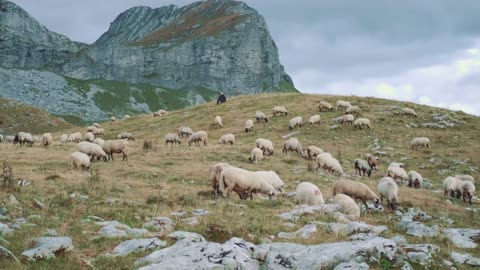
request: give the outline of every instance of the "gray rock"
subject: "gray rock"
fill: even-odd
[[[369,268],[368,264],[364,263],[349,262],[347,263],[342,263],[338,265],[333,269],[335,270],[368,270]]]
[[[69,237],[40,237],[35,240],[36,244],[34,248],[24,251],[21,255],[27,259],[34,261],[44,259],[54,258],[56,254],[61,254],[70,251],[74,248],[72,243],[72,239]]]
[[[182,211],[183,212],[173,212],[169,215],[176,217],[182,217],[186,215],[186,213]]]
[[[189,218],[183,219],[181,220],[183,221],[189,225],[194,226],[194,225],[198,225],[200,223],[197,217],[193,217]]]
[[[387,230],[387,226],[374,226],[359,222],[351,222],[347,224],[337,223],[328,223],[326,228],[327,232],[333,234],[337,236],[349,236],[353,234],[368,234],[370,233],[377,236]]]
[[[8,204],[13,206],[15,205],[19,205],[19,203],[15,196],[12,193],[9,197],[8,202]]]
[[[166,247],[167,243],[157,238],[148,238],[144,239],[134,239],[125,241],[116,246],[110,255],[111,256],[124,256],[128,255],[132,253],[141,252],[154,249]]]
[[[127,235],[126,231],[123,229],[119,229],[114,225],[107,225],[103,227],[102,227],[99,232],[99,235],[108,238],[115,238],[126,237]]]
[[[0,223],[0,236],[8,236],[12,234],[14,230],[8,226],[8,225],[1,222]]]
[[[199,234],[195,233],[188,232],[182,231],[176,231],[170,234],[166,237],[179,241],[177,240],[181,240],[185,239],[191,242],[206,242],[205,238]]]
[[[460,253],[453,251],[450,254],[452,261],[458,264],[467,264],[473,266],[480,266],[480,258],[473,257],[471,254],[467,253]]]
[[[193,210],[192,213],[195,216],[202,216],[210,214],[210,212],[206,210],[202,209],[195,209],[197,210]]]
[[[311,206],[303,205],[299,206],[293,210],[285,213],[280,214],[279,217],[285,220],[293,221],[297,221],[299,217],[306,214],[325,213],[332,213],[340,210],[342,206],[335,204],[322,204],[324,205],[315,206]]]
[[[453,243],[453,245],[459,248],[463,248],[467,249],[476,248],[479,244],[475,243],[476,239],[480,239],[480,230],[470,229],[464,228],[466,229],[456,228],[450,228],[448,229],[444,229],[443,232],[448,239]]]
[[[145,223],[144,223],[143,227],[152,231],[159,232],[160,235],[166,235],[173,231],[175,223],[170,218],[164,217],[157,217],[153,219]]]
[[[391,240],[393,240],[398,246],[407,244],[408,243],[405,237],[401,236],[402,235],[398,235],[391,238]]]
[[[282,232],[278,233],[278,237],[281,238],[287,238],[292,239],[297,237],[301,237],[302,238],[307,239],[311,237],[316,234],[317,230],[316,225],[314,224],[307,224],[298,230],[294,232],[290,233]]]
[[[426,266],[430,265],[432,260],[433,256],[440,251],[439,247],[435,245],[429,244],[404,244],[406,245],[401,245],[401,248],[406,252],[408,260],[411,262],[417,263]]]

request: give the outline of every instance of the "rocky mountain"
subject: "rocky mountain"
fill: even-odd
[[[154,9],[147,7],[134,7],[122,13],[112,22],[108,31],[92,44],[84,44],[73,41],[42,26],[23,9],[6,0],[0,0],[0,96],[20,100],[46,109],[50,113],[79,121],[101,120],[111,115],[120,116],[125,113],[148,112],[161,108],[174,109],[211,100],[220,91],[233,95],[282,91],[296,91],[291,80],[280,63],[277,48],[270,35],[264,18],[256,11],[242,2],[213,0],[198,2],[182,7],[172,5]]]

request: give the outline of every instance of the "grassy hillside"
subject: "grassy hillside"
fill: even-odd
[[[309,181],[319,186],[325,198],[331,198],[333,182],[339,178],[315,172],[313,163],[292,154],[282,155],[283,135],[289,133],[288,120],[295,116],[302,116],[305,122],[312,115],[318,113],[317,102],[324,100],[334,104],[337,99],[344,99],[362,108],[362,116],[371,119],[373,126],[372,130],[356,130],[351,126],[338,126],[332,121],[340,112],[321,112],[322,122],[320,126],[304,126],[295,137],[306,147],[310,145],[319,146],[340,160],[348,177],[364,182],[376,191],[376,183],[385,174],[388,163],[396,161],[405,163],[406,170],[416,170],[433,182],[434,190],[441,189],[441,183],[446,176],[463,173],[472,174],[476,179],[480,179],[478,171],[480,160],[479,143],[480,119],[463,113],[413,104],[380,99],[297,94],[264,94],[232,98],[225,104],[217,105],[210,103],[172,112],[161,118],[143,115],[120,121],[103,123],[108,140],[124,130],[135,134],[136,140],[130,143],[129,161],[97,162],[90,169],[94,174],[69,169],[69,154],[76,150],[73,144],[56,143],[48,149],[38,146],[26,148],[10,145],[0,145],[3,160],[9,161],[17,177],[33,181],[32,186],[11,190],[0,190],[0,197],[5,201],[13,193],[22,205],[15,207],[7,206],[11,217],[41,215],[40,219],[28,219],[38,226],[24,227],[5,239],[11,242],[6,246],[18,255],[30,245],[32,237],[39,237],[48,229],[55,229],[59,234],[73,238],[75,249],[53,260],[18,265],[8,260],[0,260],[0,269],[87,269],[86,261],[91,262],[98,269],[132,269],[134,260],[146,254],[137,254],[117,259],[104,257],[93,260],[99,255],[110,251],[122,240],[118,239],[94,239],[101,227],[79,221],[86,216],[95,215],[107,220],[116,220],[138,229],[149,217],[168,216],[175,211],[185,211],[190,218],[192,210],[202,208],[212,213],[200,219],[200,224],[192,226],[172,216],[176,222],[175,229],[198,232],[209,240],[222,242],[235,235],[258,244],[261,239],[282,231],[294,231],[310,221],[331,221],[330,217],[318,215],[302,217],[295,228],[288,229],[276,215],[292,209],[295,205],[293,198],[280,198],[274,201],[268,201],[257,198],[252,201],[240,201],[236,195],[229,200],[213,197],[209,184],[209,168],[221,161],[250,170],[275,170],[287,185],[287,191],[294,191],[297,181]],[[426,225],[438,223],[441,227],[480,228],[480,218],[466,210],[463,202],[448,199],[430,190],[414,190],[400,186],[400,207],[404,209],[411,207],[419,208],[435,218]],[[421,239],[409,236],[394,226],[397,220],[393,212],[386,213],[362,212],[361,221],[371,224],[389,226],[385,236],[405,235],[409,243],[435,243],[441,247],[440,256],[446,258],[451,250],[456,250],[445,238]],[[164,135],[175,131],[180,126],[188,126],[195,130],[207,130],[209,135],[209,146],[188,146],[185,138],[180,146],[164,146]],[[354,177],[353,160],[373,151],[369,146],[379,145],[380,166],[370,179]],[[272,139],[276,153],[256,165],[245,162],[258,137]],[[243,133],[243,125],[247,119],[254,119],[257,109],[271,116],[271,107],[283,104],[289,111],[289,117],[270,117],[268,124],[255,124],[253,133]],[[431,114],[446,114],[459,123],[453,128],[435,129],[421,127],[423,123],[440,122]],[[312,239],[274,240],[313,244],[346,240],[327,234],[321,229]],[[413,137],[428,136],[433,144],[431,149],[414,151],[408,146]],[[419,118],[405,118],[390,112],[392,105],[413,107]],[[235,133],[236,143],[232,146],[224,146],[217,143],[220,136],[227,133]],[[46,206],[42,211],[34,208],[31,203],[34,198],[40,199]],[[224,128],[217,128],[212,124],[216,115],[222,116]],[[221,232],[207,233],[207,228],[214,223],[225,230]],[[153,140],[153,148],[147,151],[142,148],[144,140]],[[451,225],[439,222],[441,216],[447,216],[456,222]],[[87,201],[69,195],[73,193],[90,196]],[[62,132],[84,131],[84,128],[73,128],[55,134],[56,139]],[[467,251],[480,257],[479,248]],[[381,269],[373,264],[371,269]]]

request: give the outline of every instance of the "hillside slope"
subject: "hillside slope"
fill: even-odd
[[[332,222],[332,218],[324,215],[308,215],[300,218],[293,228],[285,227],[277,215],[295,208],[294,198],[283,197],[271,202],[256,198],[252,201],[241,201],[235,195],[229,201],[214,197],[210,191],[210,167],[218,162],[227,162],[233,165],[252,170],[275,170],[286,183],[288,192],[294,191],[298,181],[309,181],[319,186],[325,198],[331,198],[333,182],[340,178],[316,172],[314,163],[291,153],[282,155],[283,135],[289,134],[288,121],[295,116],[302,116],[306,122],[309,116],[318,113],[318,101],[325,100],[333,103],[340,98],[362,107],[362,116],[372,120],[372,130],[355,130],[351,125],[337,126],[332,120],[342,112],[321,112],[322,122],[319,126],[304,126],[294,137],[298,138],[305,148],[309,145],[317,145],[340,160],[348,178],[363,182],[376,191],[377,182],[385,174],[388,164],[395,161],[405,163],[406,170],[416,170],[433,184],[433,189],[414,190],[404,186],[399,187],[400,201],[399,210],[405,211],[411,207],[423,210],[434,218],[425,225],[437,224],[442,228],[479,228],[480,220],[466,208],[479,210],[479,205],[469,206],[458,200],[447,199],[441,190],[441,183],[446,176],[457,174],[470,174],[479,179],[480,154],[479,145],[480,118],[462,113],[408,103],[370,98],[296,94],[261,95],[233,97],[227,103],[219,105],[209,103],[169,113],[165,117],[137,116],[127,120],[101,123],[106,131],[105,139],[111,139],[124,130],[134,133],[136,140],[130,142],[129,162],[122,162],[120,157],[111,162],[96,162],[92,166],[93,175],[79,171],[70,171],[67,165],[70,153],[75,150],[75,145],[57,143],[47,149],[37,146],[26,148],[9,145],[0,145],[4,149],[2,158],[10,163],[17,177],[33,181],[33,186],[24,188],[15,195],[22,204],[22,209],[8,207],[10,216],[42,215],[43,219],[32,221],[38,226],[24,227],[6,240],[15,239],[7,246],[16,254],[21,254],[33,236],[41,236],[47,228],[56,229],[59,233],[73,238],[75,249],[53,260],[19,266],[9,261],[0,261],[0,266],[10,269],[34,267],[84,269],[83,260],[91,261],[97,269],[134,268],[133,261],[151,252],[130,255],[124,258],[96,257],[112,250],[121,240],[101,238],[91,241],[98,235],[99,225],[78,222],[91,214],[107,220],[115,220],[137,228],[152,217],[171,217],[175,222],[174,229],[198,232],[211,241],[222,242],[235,236],[257,243],[282,231],[295,231],[309,222]],[[441,248],[436,258],[447,258],[452,250],[461,252],[442,236],[424,239],[408,235],[396,225],[398,220],[394,212],[362,212],[361,221],[370,224],[388,226],[384,236],[404,235],[409,243],[433,243]],[[186,138],[180,146],[164,146],[164,134],[175,132],[179,126],[189,126],[195,130],[207,130],[209,135],[208,146],[188,146]],[[370,178],[354,176],[353,160],[364,156],[368,151],[381,157],[377,172]],[[255,165],[247,163],[247,158],[258,137],[272,139],[276,153]],[[348,237],[330,235],[320,227],[310,239],[286,239],[272,238],[276,243],[281,241],[314,244],[347,240]],[[256,110],[264,111],[269,117],[269,123],[255,124],[253,133],[244,133],[243,128],[246,119],[254,119]],[[415,151],[410,149],[410,140],[420,136],[430,137],[432,148]],[[205,208],[210,214],[200,218],[197,225],[189,225],[183,218],[191,217],[192,209]],[[406,118],[394,113],[395,106],[407,106],[416,109],[419,118]],[[289,111],[289,117],[271,117],[271,108],[283,104]],[[236,139],[234,146],[224,146],[217,143],[220,136],[232,132]],[[40,211],[28,204],[34,198],[40,198],[47,207]],[[216,115],[222,116],[224,127],[219,129],[212,124]],[[431,269],[442,269],[441,260],[434,260]],[[152,148],[143,149],[144,141],[152,140]],[[186,212],[184,217],[169,216],[173,212]],[[74,128],[54,134],[56,138],[63,132],[84,131]],[[474,255],[480,257],[479,248],[467,250]],[[453,219],[453,225],[442,221],[443,217]],[[8,193],[0,189],[0,198],[7,198]],[[370,269],[384,269],[373,262]],[[414,269],[420,269],[420,265],[412,263]],[[456,269],[471,269],[459,265]],[[86,200],[78,195],[89,195]]]

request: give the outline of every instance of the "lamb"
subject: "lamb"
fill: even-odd
[[[255,143],[257,145],[255,146],[259,148],[263,151],[263,155],[265,156],[269,156],[273,155],[274,152],[273,143],[269,140],[261,138],[258,138]]]
[[[355,159],[354,162],[355,173],[361,176],[362,171],[363,172],[363,176],[367,176],[365,175],[367,174],[369,178],[371,175],[372,169],[370,165],[367,160],[359,159]]]
[[[85,135],[85,141],[89,142],[93,142],[93,141],[95,138],[94,134],[90,132],[87,132]]]
[[[229,144],[233,145],[235,141],[235,138],[233,134],[224,134],[224,136],[223,134],[219,140],[219,144]]]
[[[103,136],[104,134],[104,128],[98,128],[92,131],[93,135],[98,136]]]
[[[369,209],[366,202],[370,200],[374,201],[374,205],[377,209],[379,205],[379,199],[377,195],[366,185],[362,183],[349,180],[339,180],[335,182],[333,189],[333,196],[336,196],[338,194],[344,194],[349,196],[354,199],[358,199],[362,201],[366,207],[366,209]]]
[[[405,107],[401,109],[401,114],[405,116],[407,116],[418,117],[416,113],[413,109]]]
[[[320,112],[325,110],[328,111],[333,111],[333,106],[329,103],[324,101],[320,101],[319,106],[319,110]]]
[[[279,115],[283,115],[287,116],[288,114],[288,112],[286,108],[282,106],[275,106],[272,111],[273,113],[273,117],[275,117]]]
[[[308,123],[311,125],[320,124],[320,123],[321,118],[320,115],[316,114],[318,115],[314,115],[309,118]]]
[[[360,115],[360,111],[361,111],[359,107],[357,106],[352,106],[348,107],[345,111],[345,114],[350,114],[354,115],[358,117]]]
[[[257,123],[262,122],[268,122],[268,119],[264,113],[260,111],[257,111],[255,115],[255,116]]]
[[[112,122],[116,121],[116,118],[113,116],[111,116],[110,119]]]
[[[14,136],[9,135],[5,137],[6,144],[7,143],[14,143],[15,137],[16,136]]]
[[[117,135],[117,139],[131,140],[134,141],[135,139],[133,134],[129,132],[121,132],[121,133]]]
[[[82,136],[80,132],[76,132],[71,134],[70,134],[67,140],[67,141],[72,142],[78,143],[82,140]]]
[[[411,142],[411,149],[414,150],[418,150],[419,147],[425,147],[430,148],[431,146],[429,138],[425,137],[416,137],[418,138],[414,138]]]
[[[443,190],[444,188],[444,195],[448,195],[448,193],[451,197],[455,198],[457,186],[457,183],[462,180],[460,180],[454,177],[453,177],[450,176],[445,178],[442,184]]]
[[[252,199],[252,193],[258,193],[267,194],[270,199],[277,194],[275,188],[270,184],[263,180],[262,176],[250,171],[245,170],[240,168],[233,167],[229,167],[223,169],[220,175],[220,180],[219,184],[222,194],[226,193],[227,197],[230,197],[231,192],[234,191],[239,194],[248,193],[250,194],[250,198]]]
[[[207,142],[208,136],[207,132],[203,131],[198,131],[196,132],[195,132],[190,136],[188,141],[188,145],[191,146],[192,143],[195,143],[195,145],[199,146],[201,141],[202,143],[203,141],[204,146],[207,146]]]
[[[245,124],[244,128],[246,133],[251,132],[253,129],[253,120],[249,119],[245,122]]]
[[[255,164],[256,164],[263,159],[263,153],[261,149],[257,148],[253,148],[251,151],[250,155],[248,159],[249,162]]]
[[[475,180],[473,176],[469,175],[455,175],[454,177],[461,180],[466,181],[472,181],[470,182],[475,183]]]
[[[297,126],[302,127],[303,125],[303,121],[302,117],[298,116],[293,118],[292,118],[289,123],[289,130],[291,130],[297,127]]]
[[[221,128],[223,127],[222,121],[221,117],[217,115],[215,118],[214,123],[216,125]]]
[[[128,141],[120,139],[121,140],[109,140],[105,141],[102,147],[102,148],[107,155],[107,159],[110,160],[111,158],[112,162],[114,160],[113,155],[115,153],[120,154],[120,152],[123,156],[122,160],[127,161],[128,161]]]
[[[190,127],[181,127],[179,128],[178,129],[177,134],[181,137],[187,137],[191,136],[194,132],[193,131]]]
[[[369,153],[368,152],[365,156],[365,158],[370,166],[372,170],[377,170],[376,166],[380,160],[381,159]]]
[[[336,109],[337,111],[341,110],[345,110],[352,106],[349,102],[341,100],[338,100],[336,103],[336,107],[337,107]]]
[[[317,205],[321,205],[325,203],[323,196],[319,188],[315,185],[309,182],[301,182],[301,183],[297,185],[295,195],[297,204]]]
[[[413,187],[417,189],[420,188],[423,182],[423,177],[417,172],[412,170],[408,172],[408,187]]]
[[[465,204],[466,202],[466,198],[468,198],[470,206],[471,204],[472,206],[472,197],[474,196],[475,192],[475,186],[472,181],[465,180],[462,186],[463,200]]]
[[[392,178],[388,177],[383,177],[380,181],[377,187],[377,192],[380,194],[380,198],[383,203],[383,201],[384,196],[387,200],[388,206],[391,210],[395,210],[397,209],[398,199],[398,187],[394,180]]]
[[[66,134],[62,134],[60,137],[60,142],[67,142],[68,138],[68,135]]]
[[[290,139],[285,142],[284,141],[283,153],[287,155],[288,151],[294,151],[296,152],[298,156],[303,156],[303,150],[302,146],[298,140],[299,139],[294,138],[290,138]]]
[[[165,135],[165,145],[168,145],[168,143],[175,144],[176,146],[177,142],[180,146],[181,145],[181,141],[178,135],[179,134],[173,133],[169,133]]]
[[[307,147],[307,158],[309,159],[313,159],[315,158],[320,154],[324,152],[321,148],[312,145]]]
[[[211,167],[211,175],[210,179],[212,188],[216,196],[219,192],[219,181],[221,172],[226,168],[232,167],[234,167],[227,163],[218,163]]]
[[[71,169],[77,168],[80,169],[89,169],[90,167],[90,159],[86,154],[79,152],[75,152],[70,155],[71,160]]]
[[[395,180],[404,180],[408,179],[408,175],[404,168],[398,167],[389,167],[387,171],[387,175]]]
[[[360,217],[360,208],[356,202],[350,197],[344,194],[338,194],[333,197],[333,203],[336,204],[340,205],[342,207],[341,212],[347,216],[349,218],[353,220],[358,220]]]
[[[370,131],[371,127],[371,124],[369,119],[365,118],[360,118],[356,119],[353,125],[356,128],[363,129],[365,127],[369,129]]]
[[[100,146],[101,147],[103,147],[103,145],[105,142],[106,141],[101,138],[96,138],[93,140],[93,144],[94,143]]]
[[[105,160],[107,159],[107,155],[105,151],[102,148],[102,147],[96,144],[88,142],[80,142],[82,143],[78,143],[76,147],[77,147],[78,151],[88,155],[89,156],[91,156],[91,161],[93,161],[95,157],[98,160],[102,158]]]
[[[42,145],[44,146],[48,146],[52,144],[53,142],[53,135],[52,137],[51,133],[45,133],[41,136],[42,138]]]

